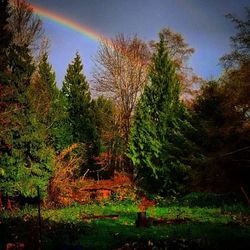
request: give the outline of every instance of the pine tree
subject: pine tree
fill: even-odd
[[[6,26],[8,22],[7,21],[10,15],[9,14],[8,0],[0,0],[0,77],[4,76],[3,75],[3,73],[6,69],[6,65],[7,49],[11,40],[12,36],[11,32],[8,31]]]
[[[36,196],[36,187],[40,186],[43,195],[46,195],[48,181],[51,175],[54,153],[52,149],[45,144],[47,134],[45,126],[40,123],[27,95],[27,89],[30,87],[32,75],[35,69],[31,52],[27,45],[23,46],[13,43],[11,39],[7,47],[0,45],[3,51],[8,51],[5,58],[5,67],[0,76],[2,82],[5,89],[11,89],[10,94],[1,97],[1,101],[11,104],[5,107],[13,107],[9,110],[3,109],[3,115],[5,111],[11,111],[11,123],[9,123],[7,129],[1,122],[0,127],[5,129],[4,136],[0,135],[0,174],[1,178],[0,187],[0,191],[6,194],[13,196],[21,195],[29,197]]]
[[[7,76],[8,72],[8,58],[9,45],[11,41],[12,35],[7,29],[9,14],[8,1],[6,0],[1,0],[0,3],[0,149],[5,148],[5,144],[6,132],[11,125],[12,127],[15,123],[13,119],[12,115],[16,107],[16,103],[12,100],[15,90],[14,86],[10,86],[10,83]]]
[[[33,78],[29,87],[28,92],[29,101],[36,112],[40,121],[46,124],[48,127],[52,125],[53,119],[54,114],[52,114],[54,106],[56,101],[56,96],[60,93],[56,86],[55,78],[55,74],[52,69],[52,67],[49,63],[47,54],[43,54],[37,68],[37,71],[33,74]],[[34,97],[34,92],[36,94]]]
[[[81,143],[85,145],[86,152],[87,158],[87,164],[91,164],[94,155],[96,155],[98,150],[97,133],[96,127],[94,121],[93,111],[91,101],[91,97],[89,87],[86,78],[83,73],[83,67],[80,56],[78,52],[72,63],[68,67],[66,75],[63,83],[62,92],[64,94],[66,101],[67,109],[69,116],[69,121],[72,133],[73,141],[75,143]]]
[[[64,103],[64,97],[56,85],[56,80],[55,73],[52,68],[52,65],[48,61],[48,56],[45,52],[41,57],[41,58],[38,64],[37,69],[35,73],[32,78],[31,84],[28,90],[28,95],[31,105],[35,111],[40,122],[44,124],[48,132],[47,143],[52,146],[57,150],[55,151],[60,151],[70,145],[72,141],[70,130],[67,121],[68,114],[65,110]],[[36,94],[34,97],[34,92]]]
[[[10,146],[1,154],[0,164],[3,168],[3,176],[4,180],[0,188],[6,193],[13,196],[20,194],[29,197],[36,196],[36,186],[40,186],[43,195],[46,195],[48,181],[51,175],[54,154],[52,149],[46,144],[47,134],[46,126],[39,121],[37,114],[33,108],[27,95],[27,90],[30,86],[31,78],[34,68],[28,48],[16,47],[13,54],[9,58],[9,66],[12,70],[8,77],[8,82],[15,85],[15,94],[12,98],[15,102],[19,109],[12,113],[12,118],[18,122],[16,126],[10,127],[7,133],[5,144]],[[34,91],[32,96],[35,96]]]
[[[180,91],[180,85],[175,72],[175,69],[169,58],[163,35],[160,33],[160,41],[157,45],[157,50],[154,56],[152,65],[149,74],[150,82],[145,88],[137,107],[130,138],[129,151],[128,155],[132,160],[135,166],[136,177],[138,185],[150,192],[159,193],[163,195],[176,192],[180,192],[183,188],[185,183],[188,178],[188,172],[189,168],[187,159],[190,158],[190,149],[193,145],[186,137],[189,131],[194,129],[186,119],[188,114],[179,99]]]

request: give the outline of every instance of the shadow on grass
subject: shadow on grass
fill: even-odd
[[[109,219],[101,219],[88,221],[68,222],[57,222],[46,220],[42,220],[42,250],[89,249],[178,249],[222,249],[231,249],[250,250],[250,227],[236,224],[208,223],[187,222],[186,224],[153,226],[146,228],[136,228],[131,221],[135,216],[135,213],[129,213],[125,216],[130,219],[130,223],[126,223],[126,219],[123,218],[115,220]],[[33,250],[38,249],[39,235],[38,219],[33,217],[28,219],[8,218],[1,222],[0,227],[0,249],[5,249],[6,243],[11,242],[23,242],[28,250]]]
[[[217,223],[202,223],[188,222],[185,224],[174,225],[176,224],[168,225],[153,226],[146,228],[136,228],[135,226],[119,225],[111,227],[109,222],[103,221],[101,224],[99,221],[99,229],[102,233],[102,239],[104,240],[109,238],[109,242],[114,243],[105,249],[107,249],[111,246],[118,248],[127,249],[193,249],[191,250],[200,249],[216,249],[220,250],[225,249],[233,249],[250,250],[250,227],[242,227],[238,225]],[[88,249],[94,249],[92,244]],[[98,250],[98,245],[94,248]],[[99,244],[97,240],[95,244]],[[103,232],[107,229],[106,233]]]
[[[84,249],[79,247],[73,247],[79,245],[77,243],[79,236],[91,233],[91,229],[86,223],[82,222],[77,223],[61,222],[56,222],[47,220],[43,220],[41,230],[41,249],[65,250],[72,249]],[[22,219],[18,218],[8,218],[1,222],[0,227],[0,249],[5,249],[6,244],[9,243],[22,242],[25,246],[25,250],[34,250],[39,249],[40,244],[39,243],[40,238],[38,222],[37,218]],[[68,247],[70,244],[72,247]]]

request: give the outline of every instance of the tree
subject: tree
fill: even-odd
[[[250,94],[250,56],[249,43],[250,34],[249,23],[250,12],[247,8],[247,20],[240,20],[230,14],[226,15],[236,24],[237,33],[231,37],[231,41],[232,51],[221,58],[225,71],[218,81],[214,82],[209,82],[203,86],[194,106],[196,112],[203,130],[204,140],[202,143],[202,148],[206,160],[202,166],[200,174],[203,187],[211,189],[212,186],[214,191],[238,191],[241,186],[249,182],[249,178],[250,174],[248,170],[250,143],[250,107],[250,102],[249,98]]]
[[[12,118],[12,114],[18,107],[17,103],[11,100],[12,95],[15,91],[14,87],[7,84],[8,60],[8,49],[12,38],[12,34],[7,29],[9,14],[8,1],[6,0],[1,0],[0,3],[0,141],[4,142],[4,136],[6,135],[6,131],[9,127],[15,123]]]
[[[12,43],[21,46],[28,46],[31,50],[36,51],[40,46],[40,42],[43,37],[42,21],[37,16],[33,15],[33,11],[31,6],[24,0],[11,0],[10,3],[11,13],[10,17],[8,21],[8,28],[11,32],[13,34]]]
[[[27,93],[30,100],[31,104],[39,117],[40,121],[46,123],[49,128],[53,122],[53,116],[52,112],[53,105],[55,101],[56,96],[59,92],[56,86],[55,78],[55,74],[52,69],[52,66],[48,62],[48,55],[44,54],[41,58],[40,62],[38,63],[38,67],[36,71],[32,76],[32,80]],[[34,99],[34,93],[37,93],[35,97]]]
[[[67,103],[67,109],[69,116],[69,122],[71,127],[72,135],[74,143],[81,143],[85,144],[87,153],[88,160],[87,161],[88,163],[92,162],[94,156],[98,150],[97,134],[96,129],[93,118],[91,103],[91,98],[88,84],[86,79],[82,72],[83,68],[82,62],[79,54],[77,53],[72,63],[68,67],[66,75],[63,84],[62,91],[66,99]]]
[[[139,96],[147,80],[147,72],[150,56],[149,51],[146,44],[136,37],[138,36],[125,38],[123,34],[119,34],[114,39],[108,40],[103,40],[96,59],[96,68],[94,74],[94,82],[96,91],[112,99],[116,105],[116,113],[117,121],[121,135],[124,140],[124,144],[126,148],[128,140],[131,124],[131,119]]]
[[[180,91],[180,84],[173,65],[169,57],[164,35],[160,32],[160,41],[157,45],[157,48],[149,74],[150,82],[145,88],[138,105],[136,112],[130,138],[129,151],[128,155],[132,160],[135,166],[135,172],[138,185],[149,192],[158,193],[162,195],[182,191],[188,178],[188,174],[190,167],[188,164],[192,155],[191,151],[194,147],[186,135],[193,129],[187,119],[187,113],[183,105],[179,99]]]
[[[237,18],[231,14],[228,14],[226,17],[228,18],[234,23],[238,33],[237,32],[234,36],[230,37],[232,50],[231,53],[225,55],[220,59],[222,63],[226,69],[230,69],[239,67],[243,64],[249,64],[250,58],[250,9],[246,7],[246,20],[241,20]]]
[[[223,91],[227,98],[225,105],[226,106],[225,111],[227,111],[228,116],[234,114],[234,117],[237,113],[237,118],[231,120],[238,120],[238,126],[240,123],[245,124],[249,123],[250,103],[249,97],[250,93],[250,81],[249,83],[250,71],[250,9],[246,8],[247,20],[241,20],[237,18],[230,14],[226,16],[231,19],[236,25],[237,33],[231,37],[231,42],[232,52],[221,57],[221,61],[224,66],[226,71],[221,78],[221,83]]]
[[[53,111],[52,113],[54,114],[53,118],[53,122],[51,127],[52,139],[54,148],[55,148],[57,153],[58,153],[70,146],[74,143],[73,134],[72,128],[67,107],[67,100],[64,95],[60,90],[55,100],[55,102],[53,106]]]
[[[73,143],[72,132],[69,125],[68,114],[66,109],[65,98],[56,85],[55,74],[51,66],[48,61],[48,56],[45,51],[40,57],[37,68],[32,77],[31,85],[29,87],[27,93],[31,106],[35,110],[37,117],[42,124],[46,127],[47,133],[47,143],[55,148],[57,152],[62,150],[69,146]],[[36,94],[34,97],[34,92]]]
[[[21,195],[29,197],[36,197],[36,186],[40,186],[43,195],[46,195],[48,180],[51,175],[54,154],[52,149],[46,145],[46,130],[37,118],[37,116],[32,107],[27,96],[27,88],[29,88],[31,81],[31,77],[35,69],[31,52],[28,45],[14,44],[13,39],[12,35],[9,43],[1,44],[1,51],[4,51],[5,59],[4,68],[0,75],[2,86],[4,86],[4,90],[12,90],[10,94],[1,96],[1,104],[3,97],[3,101],[11,106],[17,108],[9,110],[9,106],[3,105],[3,112],[10,112],[11,116],[11,123],[8,124],[8,128],[1,138],[0,144],[1,152],[0,163],[1,169],[0,173],[1,177],[0,189],[3,193],[14,196]],[[12,34],[8,29],[1,30],[5,32]],[[11,18],[13,13],[11,8],[9,14]],[[8,27],[8,18],[5,21]],[[1,123],[1,128],[5,125]],[[5,4],[5,13],[7,8]]]
[[[99,164],[105,172],[105,175],[112,174],[110,175],[114,176],[116,170],[120,170],[122,162],[121,161],[123,153],[123,147],[121,146],[121,142],[122,138],[121,138],[118,130],[118,126],[115,117],[115,106],[112,100],[106,98],[101,96],[94,100],[93,101],[93,107],[95,119],[95,123],[97,128],[100,144],[100,153],[97,158],[97,164]]]
[[[117,132],[117,126],[115,122],[115,113],[114,104],[111,100],[104,97],[105,96],[101,96],[94,100],[93,101],[93,107],[95,118],[95,123],[98,130],[98,133],[100,137],[101,147],[101,151],[105,151],[110,147],[112,147],[112,142],[114,139],[115,135]]]
[[[230,87],[220,80],[206,83],[201,89],[201,91],[197,99],[194,104],[194,109],[196,113],[198,123],[202,136],[200,139],[199,144],[203,154],[204,160],[200,162],[200,166],[195,170],[196,172],[195,184],[200,188],[207,191],[221,192],[238,191],[241,184],[243,185],[249,175],[247,172],[247,164],[249,160],[249,140],[250,136],[249,131],[249,119],[242,113],[243,109],[236,107],[232,101],[234,100],[234,93]]]
[[[6,63],[7,51],[6,51],[12,38],[12,34],[9,30],[8,32],[7,26],[8,22],[7,21],[9,17],[9,10],[8,1],[6,0],[1,0],[0,3],[0,9],[1,13],[0,18],[0,74],[2,75],[6,70]]]
[[[225,137],[225,144],[227,143],[224,152],[224,162],[232,162],[233,176],[240,176],[241,182],[249,183],[249,179],[250,173],[247,169],[250,158],[249,159],[250,141],[250,98],[249,100],[250,92],[250,57],[250,9],[246,7],[246,20],[241,20],[235,17],[231,14],[227,15],[236,26],[237,32],[234,36],[231,37],[231,42],[232,52],[222,57],[221,61],[225,67],[226,71],[220,80],[221,85],[220,88],[224,96],[224,100],[222,108],[222,113],[226,120],[220,130],[223,130]]]
[[[195,96],[197,91],[197,86],[195,89],[194,84],[200,83],[201,79],[194,73],[192,68],[188,65],[188,61],[195,51],[194,48],[189,47],[189,44],[186,42],[181,34],[173,31],[169,28],[162,28],[161,33],[164,37],[169,56],[172,62],[175,67],[178,78],[180,82],[181,94],[181,98],[187,102],[190,98]],[[150,45],[153,53],[157,48],[157,43],[151,40]]]
[[[36,196],[36,186],[40,186],[43,196],[45,196],[48,182],[51,175],[53,162],[53,150],[45,144],[47,136],[46,131],[43,125],[38,121],[37,116],[30,104],[28,99],[26,90],[30,85],[31,78],[34,68],[31,57],[29,56],[27,48],[18,47],[14,55],[9,57],[9,62],[8,66],[12,69],[8,76],[8,83],[13,84],[16,90],[13,98],[20,108],[17,112],[12,113],[13,119],[18,121],[18,126],[10,127],[5,136],[5,145],[9,145],[1,154],[0,162],[2,167],[2,180],[0,188],[3,192],[13,196],[20,195],[20,194],[28,197],[32,197]]]

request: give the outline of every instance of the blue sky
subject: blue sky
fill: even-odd
[[[190,61],[190,64],[196,73],[206,79],[210,79],[218,76],[222,70],[219,64],[219,57],[230,51],[229,43],[229,37],[235,33],[234,25],[229,20],[225,18],[225,14],[230,13],[242,19],[245,17],[245,12],[244,7],[250,7],[250,0],[72,0],[30,0],[30,4],[36,4],[60,15],[85,25],[107,37],[113,37],[118,33],[123,33],[126,35],[132,35],[136,34],[142,39],[146,41],[158,39],[158,33],[164,27],[170,27],[173,31],[181,33],[190,46],[196,50]],[[42,18],[44,24],[45,34],[49,38],[51,46],[50,48],[49,59],[57,75],[57,83],[60,88],[68,65],[75,56],[76,50],[80,53],[84,66],[84,73],[90,81],[94,63],[93,60],[97,52],[99,46],[98,42],[68,28],[55,23],[44,18]]]

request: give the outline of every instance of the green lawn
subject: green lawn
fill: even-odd
[[[42,209],[42,249],[65,249],[62,245],[81,245],[85,249],[116,249],[123,246],[123,249],[132,249],[132,245],[137,246],[137,249],[145,249],[146,245],[150,249],[167,249],[202,249],[250,249],[250,208],[242,205],[229,205],[221,207],[212,207],[190,206],[182,204],[174,204],[166,206],[159,206],[148,209],[147,216],[152,217],[150,226],[145,228],[136,228],[135,225],[138,209],[135,203],[127,202],[115,202],[90,204],[81,206],[77,205],[66,208],[56,209]],[[38,240],[38,229],[37,210],[34,208],[27,207],[23,209],[13,212],[3,211],[0,216],[0,249],[4,249],[6,242],[24,242],[29,249],[36,249]],[[85,219],[88,217],[102,215],[116,215],[120,216],[116,219],[105,218],[99,219]],[[183,219],[183,224],[172,223],[177,219]]]

